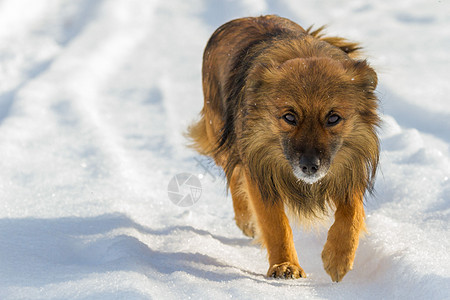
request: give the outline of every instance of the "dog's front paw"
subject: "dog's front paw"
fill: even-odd
[[[347,251],[341,248],[335,246],[328,242],[327,242],[322,252],[322,259],[325,271],[331,276],[332,281],[337,282],[341,281],[348,271],[352,269],[353,265],[354,255],[351,251]]]
[[[277,264],[273,265],[269,270],[267,274],[268,277],[277,278],[290,279],[294,279],[302,277],[302,278],[306,278],[306,274],[300,266],[287,262],[279,264]]]

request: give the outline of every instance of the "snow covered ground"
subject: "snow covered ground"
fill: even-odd
[[[1,0],[0,5],[0,246],[0,299],[141,299],[228,298],[259,299],[276,297],[314,299],[450,299],[450,92],[450,3],[444,0],[352,1],[179,0],[155,1],[135,0],[109,1]],[[370,61],[378,72],[380,83],[378,91],[383,117],[381,167],[376,186],[376,196],[366,199],[368,234],[361,242],[353,270],[338,284],[333,283],[322,268],[320,253],[326,238],[326,227],[311,231],[294,230],[300,263],[309,277],[305,279],[284,281],[264,278],[268,266],[265,252],[244,236],[234,224],[231,201],[219,170],[185,147],[182,133],[202,107],[200,72],[202,50],[213,29],[232,18],[276,12],[305,26],[329,24],[328,32],[362,42]],[[172,177],[183,172],[201,175],[202,195],[192,207],[181,207],[173,204],[168,197],[168,184]]]

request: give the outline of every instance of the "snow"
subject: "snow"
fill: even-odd
[[[450,8],[448,1],[403,0],[395,1],[298,1],[232,0],[110,1],[2,0],[0,6],[0,190],[0,299],[109,299],[254,298],[355,299],[450,299],[450,117],[449,86]],[[368,233],[360,243],[353,270],[338,284],[333,283],[323,269],[320,254],[326,238],[326,227],[309,230],[295,228],[294,232],[300,263],[309,277],[305,279],[284,281],[264,278],[268,267],[265,251],[244,236],[234,224],[231,200],[220,170],[187,148],[183,133],[187,125],[197,117],[202,105],[200,66],[203,48],[216,27],[234,17],[274,13],[288,17],[304,26],[329,24],[328,32],[362,42],[371,63],[378,72],[383,127],[380,131],[382,151],[375,196],[366,199]],[[168,196],[168,184],[175,175],[188,172],[199,176],[202,186],[200,199],[191,207],[173,205]]]

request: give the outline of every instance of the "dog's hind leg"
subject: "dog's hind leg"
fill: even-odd
[[[244,175],[240,166],[239,165],[234,168],[233,173],[230,180],[229,185],[232,197],[235,214],[235,220],[238,227],[242,230],[244,234],[250,237],[254,238],[255,236],[254,218],[251,211],[250,206],[247,190],[245,187],[245,180]]]

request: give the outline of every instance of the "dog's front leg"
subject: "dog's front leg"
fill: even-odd
[[[364,227],[364,214],[363,199],[362,195],[357,195],[348,203],[336,202],[335,222],[331,227],[328,233],[327,241],[322,252],[322,258],[325,270],[331,277],[333,281],[340,282],[347,272],[352,269],[356,251],[359,241],[359,236]]]
[[[293,278],[306,277],[306,274],[299,265],[296,251],[294,245],[292,231],[284,211],[284,205],[282,201],[263,200],[256,184],[253,183],[248,174],[246,174],[246,181],[252,209],[256,216],[257,223],[261,241],[267,249],[268,253],[270,267],[267,274],[268,277],[285,278]]]

